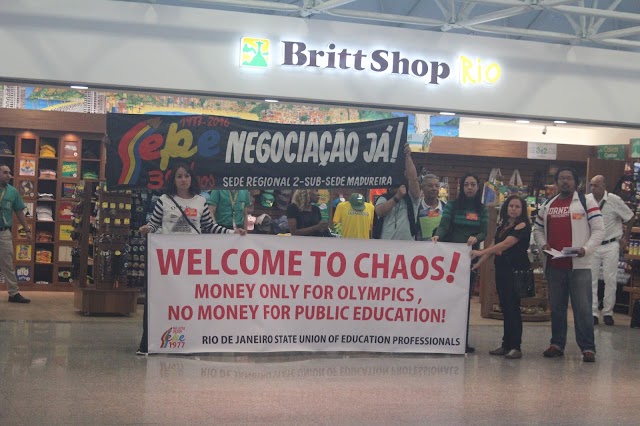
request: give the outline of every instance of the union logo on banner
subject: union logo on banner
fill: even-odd
[[[186,340],[185,330],[185,326],[173,326],[164,332],[161,337],[161,348],[168,348],[173,349],[184,348]]]
[[[241,66],[249,67],[264,68],[268,67],[270,52],[270,42],[268,39],[248,37],[243,37],[241,40],[241,53],[240,62]]]

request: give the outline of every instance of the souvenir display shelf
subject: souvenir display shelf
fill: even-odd
[[[13,179],[11,183],[19,192],[26,206],[27,222],[32,231],[32,241],[27,240],[27,234],[14,216],[12,233],[14,240],[14,258],[20,289],[71,290],[72,251],[79,244],[72,239],[76,187],[83,177],[88,181],[97,181],[104,178],[105,151],[101,139],[95,136],[51,131],[14,131],[10,129],[0,129],[1,152],[0,161],[11,168]]]
[[[136,312],[139,289],[128,288],[128,265],[127,256],[130,250],[129,238],[131,222],[132,202],[131,191],[107,192],[104,186],[99,186],[97,192],[95,231],[93,247],[93,283],[89,284],[84,280],[87,275],[81,268],[78,275],[79,285],[74,291],[74,307],[87,315],[94,314],[118,314],[127,315]],[[82,217],[82,231],[87,230],[86,219],[90,217],[92,207],[91,198],[92,190],[90,186],[85,188],[81,211]],[[79,253],[79,262],[82,266],[84,260],[89,259],[89,246],[85,240],[89,237],[82,234]]]
[[[640,275],[638,267],[640,264],[640,226],[636,226],[632,228],[629,246],[624,256],[627,271],[630,272],[630,278],[628,284],[622,288],[623,292],[628,293],[628,312],[631,316],[634,302],[640,298]],[[636,159],[625,164],[625,175],[621,183],[620,196],[630,208],[634,211],[636,218],[636,225],[640,225],[640,159]],[[621,304],[627,298],[622,298],[616,297],[616,306]]]

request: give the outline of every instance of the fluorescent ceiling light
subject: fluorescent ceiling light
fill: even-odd
[[[271,103],[275,103],[279,102],[278,100],[274,99],[265,99],[265,102]]]
[[[74,85],[69,86],[73,89],[86,90],[89,88],[86,86]]]
[[[557,124],[567,124],[567,122],[563,120],[555,120],[554,123]]]
[[[453,116],[457,114],[453,112],[441,112],[438,114],[446,116]]]
[[[516,123],[521,124],[527,124],[531,122],[528,120],[516,120]]]

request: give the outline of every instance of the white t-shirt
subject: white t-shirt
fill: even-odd
[[[173,201],[165,194],[160,197],[157,202],[150,221],[150,225],[155,228],[162,228],[162,234],[199,234],[187,221]],[[203,222],[212,221],[205,198],[200,195],[195,195],[190,199],[184,199],[176,195],[172,197],[180,206],[191,223],[202,233],[202,225],[207,225]]]

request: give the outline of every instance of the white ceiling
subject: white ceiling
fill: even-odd
[[[402,27],[428,31],[446,31],[483,37],[496,37],[552,43],[579,45],[598,48],[640,52],[640,0],[113,0],[188,7],[226,10],[296,17],[303,19],[329,20],[364,23],[383,26]]]

